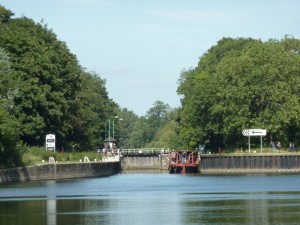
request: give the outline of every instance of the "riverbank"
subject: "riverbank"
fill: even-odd
[[[15,168],[7,169],[0,170],[0,183],[18,182],[27,181],[49,180],[66,179],[82,178],[95,177],[101,177],[108,176],[119,173],[121,169],[119,162],[86,162],[84,163],[62,163],[44,164],[32,166]]]
[[[265,173],[269,174],[292,173],[300,174],[300,153],[260,153],[226,154],[222,153],[220,154],[203,154],[199,155],[199,170],[200,174],[242,174]],[[169,163],[169,154],[160,154],[156,156],[150,155],[137,154],[135,155],[130,155],[121,157],[121,168],[124,170],[143,170],[156,169],[167,170]]]
[[[139,156],[121,157],[121,161],[88,162],[72,163],[47,163],[31,166],[0,170],[0,183],[17,182],[28,181],[47,180],[68,179],[94,177],[101,177],[108,176],[119,173],[122,170],[139,169],[137,170],[150,169],[167,170],[168,163],[168,159],[167,155],[161,155],[156,157],[143,155]],[[268,154],[264,153],[262,154],[210,154],[200,155],[200,163],[199,168],[200,174],[241,174],[266,173],[270,174],[291,173],[300,173],[300,153],[292,153],[288,154],[284,153],[274,153]]]
[[[199,170],[201,174],[240,174],[263,173],[273,174],[280,173],[300,173],[300,153],[292,153],[288,154],[284,153],[276,153],[266,154],[262,154],[221,154],[205,155],[201,155],[201,161]]]

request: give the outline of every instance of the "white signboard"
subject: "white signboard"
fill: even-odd
[[[266,136],[266,130],[264,129],[249,129],[247,130],[243,130],[242,133],[244,136]]]
[[[55,135],[53,134],[49,134],[47,135],[46,136],[46,150],[54,151],[55,153]]]
[[[248,137],[249,152],[250,154],[250,145],[251,147],[250,141],[250,137],[253,136],[260,136],[261,142],[261,154],[262,152],[262,136],[266,136],[266,129],[246,129],[248,130],[243,130],[242,133],[243,135]]]

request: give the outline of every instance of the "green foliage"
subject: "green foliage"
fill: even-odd
[[[9,60],[8,54],[2,49],[0,47],[0,100],[2,105],[6,110],[11,111],[14,106],[13,101],[14,96],[17,94],[18,90],[18,79],[15,75],[14,71],[11,68],[11,64]]]
[[[0,91],[1,104],[10,110],[10,115],[15,117],[19,124],[19,136],[24,143],[31,146],[44,146],[45,134],[54,133],[57,137],[57,148],[64,147],[68,152],[76,143],[76,150],[83,151],[95,149],[103,144],[104,129],[107,119],[114,113],[117,106],[108,96],[105,86],[105,82],[95,73],[86,72],[78,63],[76,56],[71,53],[64,42],[60,41],[53,32],[43,23],[36,23],[26,17],[11,19],[12,13],[0,6],[0,51],[0,65],[3,71],[1,77],[2,87]]]
[[[67,134],[69,126],[68,112],[75,99],[75,95],[80,86],[81,78],[81,69],[78,64],[76,57],[70,53],[65,44],[57,39],[55,34],[44,25],[40,24],[36,24],[30,19],[23,17],[24,18],[11,20],[8,24],[0,24],[0,44],[6,51],[10,53],[10,58],[12,63],[12,67],[21,81],[20,88],[17,95],[14,100],[15,104],[14,114],[22,125],[21,130],[22,141],[30,145],[40,145],[44,142],[44,138],[47,133],[56,133],[59,137],[63,137]]]
[[[11,70],[8,55],[0,47],[0,168],[2,168],[22,165],[20,158],[20,146],[18,146],[19,140],[19,135],[18,130],[20,125],[10,113],[14,106],[13,103],[13,97],[16,92],[17,88],[16,83],[13,78],[13,71]]]
[[[22,163],[20,159],[21,151],[20,146],[18,146],[19,140],[19,135],[18,131],[19,125],[17,121],[10,115],[9,115],[7,111],[4,110],[4,107],[1,107],[1,102],[0,105],[0,168],[13,167],[22,165]]]
[[[128,146],[128,148],[138,148],[145,147],[145,144],[149,142],[149,137],[148,133],[149,129],[148,124],[145,118],[143,117],[141,117],[141,118],[133,123],[131,129],[132,127],[132,131],[129,134],[129,138],[127,141],[127,146],[124,146],[123,148]]]
[[[166,126],[161,127],[156,133],[154,138],[150,143],[145,146],[147,147],[151,147],[156,148],[154,147],[159,147],[167,149],[178,149],[178,144],[179,146],[178,139],[178,135],[176,131],[178,130],[178,124],[176,123],[177,122],[173,120],[169,122],[165,125]]]
[[[98,162],[102,160],[102,156],[101,154],[97,154],[96,151],[92,152],[76,152],[68,153],[54,152],[48,151],[43,148],[37,147],[32,147],[27,149],[26,153],[23,154],[22,159],[24,163],[25,166],[40,164],[49,162],[49,158],[52,157],[59,163],[78,162],[83,161],[86,156],[90,159],[91,162],[95,160],[95,158]]]
[[[169,121],[168,114],[170,111],[170,106],[167,104],[165,104],[159,100],[154,103],[153,107],[148,110],[146,114],[147,123],[149,128],[147,132],[148,134],[148,140],[147,142],[151,141],[154,137],[159,128],[162,127]]]
[[[139,123],[141,119],[132,111],[127,110],[129,109],[123,108],[118,111],[117,114],[122,120],[117,123],[116,122],[115,131],[116,129],[115,136],[117,141],[118,139],[117,145],[118,147],[123,148],[138,148],[142,146],[145,142],[142,137],[144,132],[142,128],[143,128],[143,123]],[[142,133],[138,136],[137,133]]]
[[[71,110],[73,113],[69,116],[71,116],[72,126],[72,131],[69,138],[72,142],[77,144],[77,148],[84,150],[95,150],[103,147],[99,144],[103,143],[104,133],[100,130],[104,130],[105,124],[109,115],[113,115],[112,110],[117,106],[108,98],[108,94],[105,88],[105,81],[100,78],[97,74],[92,73],[84,72],[82,76],[81,90],[77,93],[76,98]]]
[[[178,122],[180,110],[175,108],[176,109],[172,109],[168,108],[168,110],[165,115],[165,121],[162,125],[158,127],[154,137],[147,145],[146,143],[146,147],[151,147],[155,148],[159,147],[167,149],[186,149],[184,143],[181,142],[179,136],[180,138],[179,130],[180,132],[180,127]]]
[[[8,23],[11,17],[12,16],[14,15],[11,11],[6,9],[0,5],[0,22],[4,24]]]
[[[159,147],[169,149],[181,149],[185,146],[180,142],[179,137],[179,126],[178,122],[179,114],[179,109],[171,109],[168,104],[164,104],[162,101],[157,101],[153,103],[153,107],[148,110],[146,116],[139,117],[135,115],[132,111],[128,111],[126,108],[119,111],[118,116],[124,120],[118,122],[117,131],[119,142],[119,147],[124,148],[134,148],[151,147],[155,148]]]
[[[242,129],[257,128],[265,128],[271,136],[267,137],[269,142],[271,138],[284,142],[295,141],[299,136],[300,92],[300,70],[299,41],[294,39],[290,40],[286,36],[285,40],[261,42],[248,39],[223,39],[214,46],[201,58],[197,68],[182,72],[178,93],[183,96],[180,120],[181,128],[180,133],[181,139],[191,147],[197,147],[197,143],[207,143],[212,149],[220,146],[235,147],[242,146],[246,143],[241,133]]]

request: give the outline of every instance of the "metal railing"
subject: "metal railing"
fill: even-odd
[[[124,155],[137,155],[141,154],[139,155],[146,154],[167,154],[171,151],[169,149],[159,148],[139,148],[135,149],[121,149],[121,154]]]

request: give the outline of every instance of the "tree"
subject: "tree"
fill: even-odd
[[[6,24],[7,23],[8,23],[11,18],[14,14],[15,13],[13,13],[9,10],[5,9],[4,7],[0,5],[0,23]]]
[[[10,67],[9,57],[4,51],[4,50],[0,48],[0,168],[3,168],[17,166],[21,166],[21,153],[18,147],[19,139],[18,128],[19,130],[20,125],[14,118],[10,113],[11,109],[14,107],[12,99],[14,95],[17,91],[17,84],[14,79],[13,72]]]
[[[20,129],[22,140],[29,145],[42,145],[44,142],[44,138],[47,133],[54,133],[58,136],[58,140],[63,140],[71,128],[69,115],[69,111],[75,100],[76,94],[80,87],[82,71],[75,56],[70,53],[65,43],[59,41],[54,33],[42,24],[36,24],[30,19],[24,17],[20,19],[10,19],[7,24],[0,23],[0,45],[9,53],[13,68],[16,72],[20,81],[20,88],[17,95],[14,99],[15,105],[14,114],[22,125]]]
[[[82,76],[81,90],[78,93],[76,97],[75,104],[73,104],[71,111],[74,112],[70,115],[71,119],[71,126],[72,128],[68,139],[74,144],[76,144],[78,149],[85,150],[92,150],[97,148],[102,147],[104,139],[104,131],[109,115],[113,114],[115,108],[117,107],[115,103],[108,98],[108,94],[105,87],[105,81],[101,79],[98,75],[94,73],[84,72]]]
[[[149,142],[147,132],[149,129],[144,117],[138,121],[136,121],[133,125],[133,129],[130,135],[130,142],[127,144],[132,148],[141,148],[145,147],[145,143],[146,144]]]
[[[183,72],[179,81],[178,93],[182,95],[182,110],[180,116],[180,132],[182,140],[188,143],[189,147],[196,147],[198,143],[204,142],[212,148],[223,146],[231,147],[243,145],[244,141],[240,131],[246,128],[266,128],[275,138],[285,141],[289,139],[295,139],[295,135],[299,134],[299,93],[299,41],[286,39],[279,41],[272,40],[265,42],[257,41],[250,39],[224,39],[220,41],[201,57],[197,68]],[[293,138],[287,131],[293,129]]]
[[[117,145],[121,148],[140,148],[145,142],[142,137],[144,136],[144,130],[142,126],[144,126],[140,122],[142,119],[137,116],[134,112],[127,109],[128,108],[123,108],[116,112],[117,116],[123,120],[117,123],[115,128],[116,130],[115,134],[116,134]],[[141,131],[140,135],[139,131]],[[138,126],[140,125],[141,127]]]
[[[178,124],[176,123],[177,122],[173,120],[169,122],[164,126],[159,128],[155,135],[155,136],[151,142],[146,145],[146,147],[151,147],[155,148],[160,147],[158,148],[173,149],[180,149],[178,141],[178,132],[177,134]]]
[[[76,144],[78,150],[90,150],[95,149],[103,143],[104,129],[106,121],[115,111],[118,106],[109,98],[105,86],[105,80],[102,80],[97,74],[85,71],[79,64],[75,56],[70,52],[65,43],[57,39],[56,35],[42,22],[37,24],[29,18],[24,17],[11,20],[10,16],[14,14],[0,6],[0,44],[10,57],[11,68],[13,69],[15,77],[19,82],[18,91],[12,98],[14,106],[11,112],[21,125],[19,131],[21,139],[26,145],[43,145],[46,134],[51,133],[56,134],[58,142],[57,148],[63,147],[67,150]]]
[[[153,105],[153,107],[148,110],[146,114],[146,117],[149,129],[148,131],[148,135],[147,142],[150,142],[154,137],[159,128],[163,126],[169,121],[168,114],[169,113],[171,109],[169,105],[157,100]]]
[[[287,128],[293,124],[300,122],[297,118],[300,112],[299,97],[300,67],[294,65],[300,65],[300,56],[290,52],[286,52],[280,43],[274,42],[268,42],[266,43],[259,43],[253,44],[244,50],[242,54],[239,54],[225,58],[218,66],[216,74],[219,88],[218,103],[212,108],[212,112],[217,114],[223,117],[223,130],[224,138],[232,138],[234,133],[248,127],[260,127],[265,128],[276,137],[287,142]]]

